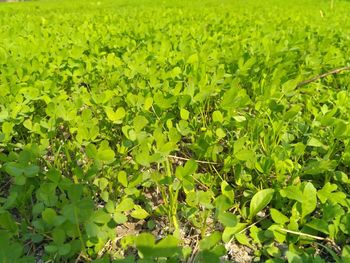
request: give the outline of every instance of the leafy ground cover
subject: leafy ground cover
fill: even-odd
[[[350,33],[349,3],[338,1],[266,1],[260,4],[249,1],[127,1],[47,1],[0,5],[0,262],[253,262],[350,262],[350,201],[349,197],[350,133],[350,80],[348,71],[332,74],[302,85],[298,84],[322,73],[349,65]]]

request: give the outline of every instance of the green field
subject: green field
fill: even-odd
[[[47,1],[0,3],[0,262],[209,262],[290,262],[350,262],[350,2],[338,0],[250,1],[237,0],[171,1],[152,0]]]

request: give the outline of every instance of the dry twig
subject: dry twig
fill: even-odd
[[[322,237],[317,236],[308,234],[301,232],[294,231],[282,228],[279,228],[277,229],[283,232],[290,233],[296,235],[307,237],[318,240],[329,240],[329,239]]]
[[[173,155],[168,155],[169,158],[181,160],[185,161],[189,161],[191,159],[187,158],[181,157]],[[205,161],[198,160],[194,160],[195,162],[205,164],[219,164],[215,162]]]
[[[284,232],[293,234],[301,236],[308,237],[313,239],[325,241],[329,243],[339,254],[341,252],[341,248],[337,245],[333,239],[327,238],[322,237],[308,234],[300,232],[289,230],[282,228],[277,229],[280,230]]]
[[[298,88],[305,85],[320,79],[326,77],[330,75],[337,74],[343,71],[350,70],[350,66],[345,66],[347,67],[343,67],[331,70],[331,71],[323,73],[323,74],[315,76],[314,77],[303,81],[297,84],[296,88]]]

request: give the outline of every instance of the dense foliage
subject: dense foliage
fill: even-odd
[[[297,87],[298,83],[321,73],[350,64],[350,3],[334,1],[332,8],[329,1],[268,1],[258,4],[253,1],[126,1],[49,1],[0,5],[0,262],[32,262],[41,259],[47,262],[110,262],[180,262],[258,261],[275,262],[350,262],[350,179],[350,77],[346,71]]]

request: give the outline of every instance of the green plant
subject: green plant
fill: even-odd
[[[222,1],[161,1],[157,0],[46,1],[0,4],[0,248],[0,262],[33,262],[39,260],[48,262],[216,262],[239,260],[238,255],[246,254],[249,261],[284,262],[348,262],[350,229],[349,174],[350,157],[349,114],[350,107],[348,41],[349,3],[340,1],[331,9],[328,1]]]

